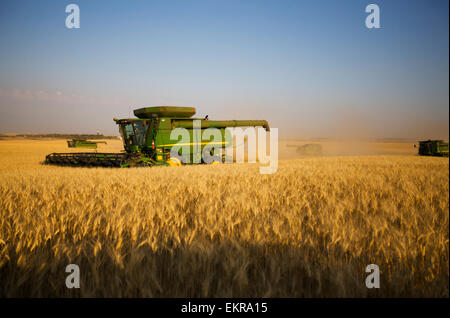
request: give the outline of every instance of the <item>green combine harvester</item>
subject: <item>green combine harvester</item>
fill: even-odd
[[[426,141],[419,141],[419,155],[424,156],[435,156],[448,157],[449,155],[449,143],[442,140],[428,140]]]
[[[73,166],[130,167],[162,166],[166,165],[175,166],[193,162],[193,136],[195,129],[194,119],[200,121],[202,130],[208,128],[217,128],[221,131],[222,140],[215,145],[222,150],[226,147],[231,147],[230,139],[225,136],[227,127],[250,127],[263,126],[266,131],[270,130],[267,120],[231,120],[217,121],[206,118],[191,118],[196,112],[195,107],[161,106],[134,109],[134,115],[138,118],[120,119],[113,118],[119,128],[125,150],[120,153],[53,153],[46,156],[45,163],[50,164]],[[189,133],[191,142],[181,143],[170,138],[171,132],[176,128],[185,128]],[[171,151],[174,146],[179,146],[189,147],[189,158],[184,155],[182,151],[178,151],[177,156],[172,156]],[[201,140],[194,145],[203,152],[205,146],[211,142]],[[221,157],[216,159],[211,163],[219,163],[224,162],[223,150]]]
[[[67,141],[69,149],[70,148],[88,148],[97,149],[97,147],[99,143],[103,143],[106,144],[106,142],[104,141],[91,141],[84,139],[73,139]]]
[[[297,146],[299,145],[287,145],[287,147],[296,147],[296,153],[303,156],[318,156],[322,155],[322,146],[319,144],[304,144],[304,145]]]

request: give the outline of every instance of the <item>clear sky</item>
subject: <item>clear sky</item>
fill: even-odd
[[[449,128],[449,0],[400,1],[348,0],[266,1],[262,0],[104,1],[28,1],[0,1],[0,132],[40,132],[119,133],[112,117],[130,117],[134,108],[156,105],[178,105],[195,106],[199,116],[209,115],[209,119],[267,119],[272,127],[277,127],[281,138],[338,137],[354,136],[414,138],[447,137]],[[365,7],[371,3],[379,4],[381,11],[381,29],[367,29]],[[75,2],[80,8],[80,29],[66,29],[65,6]]]

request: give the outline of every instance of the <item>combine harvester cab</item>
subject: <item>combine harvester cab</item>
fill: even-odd
[[[119,128],[125,152],[119,153],[54,153],[47,155],[45,162],[51,164],[78,166],[95,166],[118,167],[171,165],[178,166],[184,163],[193,163],[192,155],[194,146],[200,147],[201,152],[210,141],[192,142],[196,123],[200,123],[201,129],[212,128],[217,128],[221,131],[222,140],[218,142],[217,148],[231,147],[225,139],[226,127],[243,127],[262,126],[269,132],[269,126],[267,120],[235,120],[217,121],[204,118],[192,118],[196,111],[194,107],[160,106],[135,109],[134,113],[137,118],[121,119],[113,118]],[[184,128],[189,132],[190,142],[180,143],[176,140],[171,139],[171,132],[177,128]],[[183,152],[179,151],[175,157],[170,154],[173,146],[189,147],[189,157],[182,157]],[[216,162],[223,162],[223,158],[217,158]]]

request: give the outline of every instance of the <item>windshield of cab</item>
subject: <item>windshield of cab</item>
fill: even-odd
[[[121,125],[121,130],[122,136],[126,146],[137,146],[141,147],[144,146],[145,142],[145,127],[142,121],[135,121],[137,122],[133,122]]]

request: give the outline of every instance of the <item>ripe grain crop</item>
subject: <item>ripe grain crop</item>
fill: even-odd
[[[415,156],[358,156],[305,158],[280,160],[278,171],[272,175],[261,175],[256,164],[237,164],[147,168],[79,168],[48,166],[40,164],[46,154],[53,151],[68,151],[61,141],[39,141],[1,140],[0,145],[0,296],[5,297],[187,297],[449,297],[449,160],[442,158],[426,158]],[[80,266],[81,282],[79,289],[68,289],[65,284],[67,264],[76,264]],[[379,265],[381,288],[366,289],[366,266],[373,263]]]

